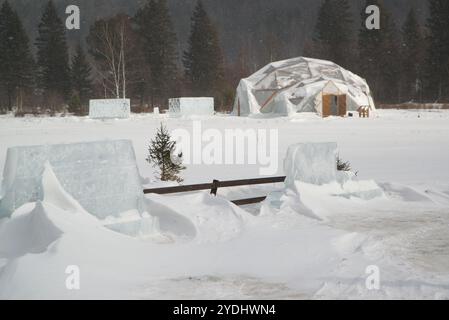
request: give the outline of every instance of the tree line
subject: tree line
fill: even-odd
[[[97,20],[90,28],[89,34],[86,40],[87,46],[86,51],[80,43],[70,59],[63,20],[58,16],[53,0],[47,2],[38,27],[38,36],[34,43],[36,47],[36,58],[32,53],[30,41],[17,14],[6,0],[0,8],[0,95],[1,107],[5,110],[16,108],[17,113],[28,111],[42,112],[47,111],[53,113],[66,108],[70,112],[78,114],[85,112],[89,98],[130,98],[143,108],[167,105],[168,98],[183,94],[213,96],[217,99],[218,106],[231,103],[224,92],[224,61],[217,32],[201,1],[196,4],[191,20],[191,33],[187,50],[182,54],[183,69],[179,65],[177,42],[166,0],[150,0],[133,16],[119,14],[109,18]]]
[[[344,67],[357,73],[366,79],[377,101],[383,103],[424,102],[449,102],[449,1],[441,0],[428,0],[429,16],[425,25],[421,25],[413,6],[409,11],[403,25],[397,26],[392,16],[385,6],[383,0],[367,0],[361,14],[361,24],[358,30],[353,30],[354,18],[351,13],[349,4],[347,0],[324,0],[319,11],[314,38],[305,49],[307,54],[317,57],[331,60]],[[365,23],[368,16],[365,10],[369,5],[376,5],[380,10],[380,29],[369,30]]]
[[[166,107],[168,98],[184,95],[215,96],[218,108],[229,108],[232,104],[235,87],[239,79],[247,76],[254,71],[253,50],[249,46],[242,46],[235,61],[229,62],[224,59],[217,30],[202,2],[198,1],[191,17],[190,34],[186,51],[181,53],[173,26],[166,0],[149,0],[132,16],[121,14],[97,20],[90,28],[85,45],[79,44],[71,57],[66,39],[66,30],[52,0],[45,5],[39,25],[37,38],[31,43],[17,14],[6,0],[0,8],[0,109],[9,110],[16,109],[18,114],[25,112],[56,112],[64,109],[79,114],[85,112],[89,99],[128,97],[143,110],[151,110],[152,106]],[[398,27],[381,0],[367,0],[361,15],[361,25],[356,31],[348,0],[323,0],[316,19],[315,36],[304,46],[304,55],[331,60],[367,79],[378,103],[397,103],[409,101],[449,101],[449,2],[444,0],[428,0],[429,16],[425,25],[421,25],[415,11],[411,9],[404,24]],[[284,25],[286,19],[273,15],[264,36],[264,45],[263,64],[282,58],[282,44],[277,28]],[[379,6],[381,15],[379,30],[368,30],[365,25],[366,7],[373,4]],[[34,56],[32,46],[36,48]]]

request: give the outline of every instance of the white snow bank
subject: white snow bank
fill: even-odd
[[[54,204],[56,206],[66,211],[73,212],[85,212],[81,205],[74,200],[73,197],[64,190],[58,180],[49,162],[46,162],[44,166],[45,167],[42,179],[43,197],[43,201]]]
[[[337,251],[343,256],[347,256],[355,253],[361,250],[363,245],[367,240],[367,236],[356,232],[352,232],[342,236],[334,238],[331,242],[334,246]]]
[[[100,225],[99,221],[94,217],[89,214],[62,188],[53,171],[49,163],[46,163],[42,179],[43,202],[37,201],[35,204],[31,203],[26,204],[14,212],[10,218],[5,220],[0,226],[0,257],[7,258],[14,258],[29,253],[40,253],[46,251],[47,247],[56,240],[64,233],[73,228],[77,224],[73,224],[74,220],[81,222],[86,225],[96,226]],[[56,208],[60,214],[49,216],[44,206]]]
[[[339,185],[342,187],[335,192],[334,190],[334,195],[340,195],[346,197],[356,197],[367,200],[370,200],[375,198],[384,196],[384,193],[381,187],[373,180],[358,180],[354,177],[349,180],[344,182]]]
[[[11,217],[0,220],[0,299],[58,299],[191,298],[259,298],[263,297],[282,298],[361,298],[447,297],[447,286],[443,275],[428,282],[429,276],[410,274],[410,268],[381,257],[373,261],[369,258],[384,251],[376,238],[354,230],[346,231],[287,212],[274,216],[253,217],[224,199],[204,193],[175,196],[149,195],[149,204],[162,218],[161,224],[172,230],[176,224],[179,231],[193,232],[194,241],[178,244],[158,245],[124,236],[106,229],[98,219],[85,212],[75,200],[63,190],[50,166],[46,165],[42,183],[44,202],[23,205]],[[373,292],[365,289],[366,267],[374,263],[382,270],[382,290]],[[67,290],[67,266],[77,266],[80,271],[80,290]],[[336,190],[325,185],[303,184],[324,193]],[[129,212],[118,218],[108,217],[105,221],[129,220],[139,213]],[[350,203],[349,199],[336,197],[332,205]],[[347,217],[342,220],[347,228],[353,221]],[[311,189],[310,194],[320,198],[320,194]],[[302,185],[301,197],[308,197]],[[290,196],[298,196],[290,189],[286,189]],[[404,238],[400,237],[396,240],[402,245]],[[350,206],[339,206],[342,212]],[[360,221],[370,220],[362,217]]]
[[[3,263],[0,275],[0,299],[22,296],[65,298],[87,297],[94,292],[105,290],[106,296],[110,290],[106,289],[108,281],[101,279],[105,277],[112,279],[113,274],[108,274],[109,269],[114,269],[116,278],[122,268],[121,259],[125,259],[126,250],[122,250],[120,255],[115,252],[123,245],[128,245],[134,242],[139,247],[137,241],[105,228],[100,220],[88,213],[67,193],[61,187],[50,167],[47,165],[42,183],[44,201],[24,205],[13,213],[10,218],[4,218],[0,228],[0,263]],[[72,265],[80,268],[83,275],[81,282],[84,290],[72,291],[66,287],[67,267]],[[102,284],[98,287],[90,287],[89,283],[93,281],[91,276]]]
[[[60,237],[63,232],[50,221],[40,201],[35,204],[35,208],[24,214],[19,213],[13,216],[0,226],[0,257],[7,258],[14,258],[29,253],[37,253],[44,252],[50,244]]]
[[[140,176],[138,172],[134,151],[131,141],[125,140],[118,140],[114,141],[106,141],[65,144],[12,147],[8,149],[4,171],[2,187],[3,197],[0,202],[0,217],[10,215],[15,209],[28,202],[35,202],[43,199],[43,195],[41,182],[45,163],[51,164],[55,175],[60,182],[62,188],[78,201],[85,210],[101,219],[111,215],[115,216],[124,211],[133,210],[143,211],[143,196]],[[50,191],[48,196],[52,196]]]
[[[296,212],[314,219],[324,219],[333,212],[336,207],[343,206],[353,206],[351,199],[356,198],[360,201],[373,199],[384,196],[383,191],[374,180],[365,180],[359,181],[353,173],[337,171],[337,143],[301,143],[289,147],[284,162],[284,170],[286,176],[284,192],[270,194],[267,201],[270,205],[282,210],[289,208]]]
[[[89,105],[89,117],[95,119],[121,118],[130,118],[130,99],[93,99],[95,100],[90,100]]]
[[[300,193],[302,189],[314,190],[317,193],[326,193],[334,196],[353,197],[359,197],[365,199],[371,199],[383,195],[382,189],[373,180],[359,181],[353,173],[340,171],[337,170],[337,143],[301,143],[289,146],[284,163],[284,171],[286,174],[285,187]]]
[[[133,237],[144,239],[151,239],[157,242],[164,242],[171,241],[173,240],[163,235],[158,232],[159,228],[159,224],[158,219],[145,212],[142,214],[137,211],[133,210],[121,214],[120,217],[109,217],[102,221],[104,226],[111,230]]]
[[[88,212],[68,193],[64,190],[57,178],[50,164],[47,161],[42,179],[43,203],[46,205],[54,207],[61,211],[65,212],[63,221],[59,223],[59,228],[64,232],[72,229],[71,220],[75,219],[89,225],[96,226],[100,226],[101,222],[94,216]],[[62,217],[62,215],[58,215],[58,219]]]
[[[309,184],[298,181],[295,184],[295,191],[289,190],[289,192],[285,193],[281,208],[289,207],[301,214],[318,219],[325,220],[330,216],[338,212],[337,208],[364,208],[368,200],[372,200],[383,197],[383,192],[374,181],[355,181],[349,182],[351,185],[349,189],[346,189],[348,182],[343,184],[335,182],[323,185],[317,185]]]
[[[233,238],[240,234],[244,229],[246,224],[254,219],[252,215],[234,205],[226,199],[205,193],[201,193],[179,196],[163,196],[152,194],[148,196],[148,205],[151,209],[153,214],[158,217],[160,230],[181,237],[192,239],[196,242],[200,243],[219,242],[225,241]]]
[[[160,236],[157,231],[158,230],[157,219],[145,212],[141,213],[136,210],[132,210],[118,214],[118,217],[110,215],[100,222],[108,229],[127,235],[142,238],[156,238]],[[42,179],[42,183],[44,195],[44,202],[51,204],[67,212],[80,214],[86,217],[88,223],[95,225],[100,223],[97,219],[91,216],[88,212],[83,209],[81,205],[66,192],[60,184],[49,163],[47,161]]]

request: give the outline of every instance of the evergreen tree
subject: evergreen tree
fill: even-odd
[[[61,99],[65,100],[69,97],[70,91],[70,78],[69,57],[65,34],[65,27],[61,19],[58,17],[54,3],[50,0],[46,6],[40,23],[38,29],[39,34],[36,40],[39,74],[39,82],[40,88],[44,90],[45,96],[48,102],[54,103],[53,99]]]
[[[83,108],[82,105],[79,95],[76,93],[72,95],[68,103],[68,107],[69,109],[68,111],[76,115],[82,115]]]
[[[370,5],[379,5],[377,1],[371,1],[367,0],[365,6],[362,6],[361,19],[361,28],[359,34],[359,61],[360,65],[359,67],[361,74],[368,82],[375,95],[379,92],[378,84],[380,84],[380,70],[378,64],[379,57],[382,53],[381,44],[382,46],[383,39],[381,30],[367,30],[365,23],[367,17],[365,12],[365,8]]]
[[[385,102],[398,103],[402,102],[402,98],[400,90],[400,86],[401,70],[400,66],[401,62],[400,49],[400,33],[397,26],[389,13],[390,12],[384,12],[384,23],[385,27],[382,32],[385,32],[385,37],[383,45],[383,54],[381,57],[380,63],[382,79],[382,84],[383,96],[381,96]]]
[[[327,59],[332,61],[344,67],[351,67],[352,60],[351,57],[351,50],[347,49],[351,47],[353,40],[353,34],[352,30],[353,20],[349,4],[347,0],[325,0],[321,5],[319,10],[317,22],[315,29],[314,45],[320,58]]]
[[[401,48],[402,52],[401,56],[402,60],[401,72],[402,76],[402,96],[407,99],[412,100],[420,99],[421,88],[422,84],[423,51],[424,48],[423,43],[423,39],[420,27],[413,7],[408,14],[402,30],[402,44]]]
[[[192,90],[195,95],[213,95],[217,96],[219,90],[223,79],[223,59],[217,32],[214,26],[210,20],[201,1],[198,1],[193,13],[191,20],[191,33],[188,42],[188,49],[184,54],[183,60],[186,72],[186,75],[192,86]]]
[[[437,100],[449,100],[449,1],[445,0],[429,0],[429,7],[430,15],[428,19],[427,26],[429,30],[429,49],[427,55],[427,70],[426,75],[427,91],[429,94],[429,98]]]
[[[176,45],[176,35],[174,31],[166,0],[149,0],[143,8],[139,9],[135,17],[139,34],[144,41],[143,48],[144,52],[149,68],[151,77],[149,83],[152,105],[154,108],[154,103],[160,104],[165,103],[172,93],[177,80],[177,67],[176,62],[177,58]]]
[[[91,68],[88,62],[85,54],[81,46],[82,45],[78,45],[75,55],[72,60],[71,71],[71,80],[72,88],[74,92],[78,97],[82,105],[85,105],[88,101],[89,97],[92,93]]]
[[[186,169],[182,164],[182,154],[176,155],[174,153],[176,149],[176,142],[172,141],[170,135],[165,127],[161,123],[161,127],[157,131],[155,139],[151,141],[149,148],[149,155],[146,160],[151,164],[158,167],[160,171],[160,179],[163,181],[174,181],[181,182],[184,180],[179,175],[180,171]]]
[[[399,98],[399,81],[400,71],[399,38],[398,31],[389,13],[384,6],[382,0],[367,0],[366,4],[363,8],[361,16],[362,25],[359,34],[359,67],[361,75],[366,78],[376,98],[382,102],[398,102]],[[365,8],[370,5],[377,5],[380,9],[380,29],[368,30],[365,24],[367,16],[365,12]]]
[[[16,11],[12,9],[8,1],[5,1],[0,10],[0,70],[1,74],[0,79],[0,85],[7,95],[7,106],[8,110],[12,110],[13,100],[20,111],[22,107],[24,90],[33,86],[34,82],[34,61],[30,50],[28,37],[18,16]]]

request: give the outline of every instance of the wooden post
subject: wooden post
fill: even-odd
[[[216,196],[217,194],[218,189],[219,185],[219,181],[217,180],[213,180],[212,184],[211,193],[212,194]]]
[[[238,97],[238,117],[242,116],[241,115],[241,113],[240,100]]]

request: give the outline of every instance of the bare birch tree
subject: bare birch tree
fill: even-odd
[[[90,48],[90,52],[95,60],[94,69],[102,80],[105,93],[109,93],[117,99],[121,98],[126,99],[127,77],[127,61],[128,39],[128,16],[120,15],[108,20],[98,20],[91,29],[87,40]]]

